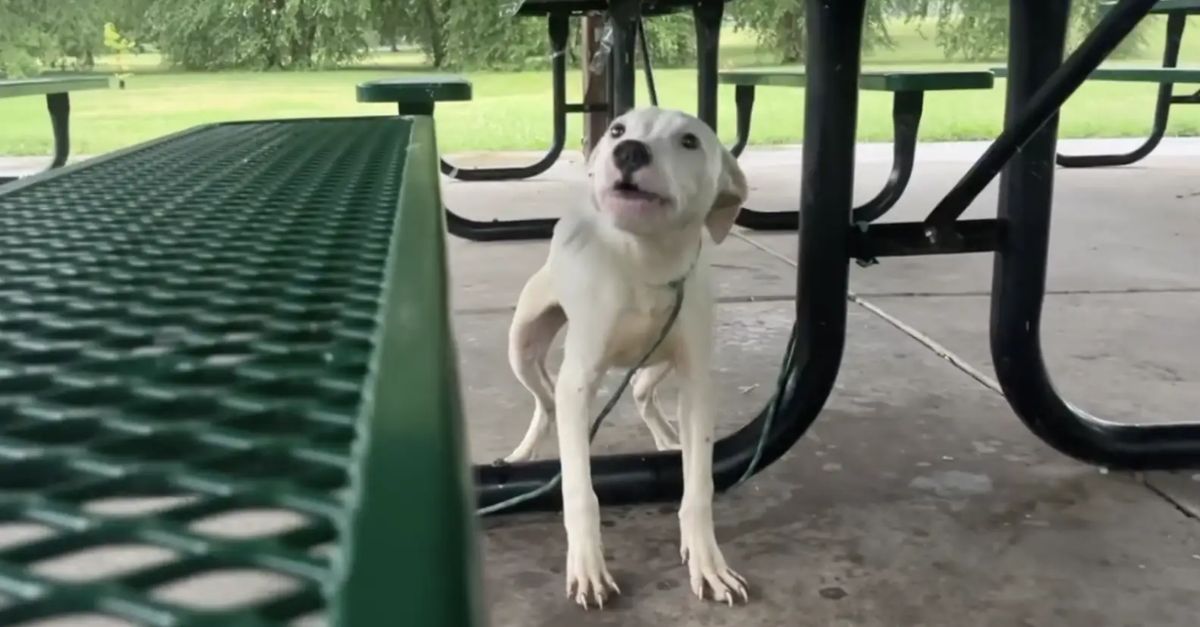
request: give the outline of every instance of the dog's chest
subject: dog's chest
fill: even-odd
[[[646,354],[662,334],[674,305],[674,293],[668,290],[655,290],[662,293],[640,294],[634,295],[625,306],[620,308],[614,317],[608,344],[608,359],[613,365],[621,367],[633,367]],[[671,350],[671,336],[676,331],[677,319],[667,338],[646,363],[654,363],[667,358]]]

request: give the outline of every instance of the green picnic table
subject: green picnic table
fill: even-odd
[[[203,126],[0,187],[0,625],[82,621],[199,627],[308,624],[317,615],[340,627],[478,627],[484,624],[470,470],[466,462],[456,355],[449,315],[444,223],[432,116],[409,116],[241,122]],[[203,605],[182,601],[160,591],[190,578],[247,570],[291,583],[263,596]],[[169,556],[163,561],[64,578],[40,566],[70,556],[122,546],[140,547]],[[282,509],[301,520],[294,528],[232,536],[205,531],[205,521],[237,513]],[[412,108],[432,112],[432,99],[457,93],[447,87],[392,94]],[[141,504],[137,517],[111,513],[95,504],[116,499]],[[47,534],[12,538],[8,529],[43,526]],[[144,500],[171,502],[146,510]]]
[[[1125,154],[1103,155],[1056,155],[1057,164],[1064,167],[1098,167],[1130,165],[1148,156],[1158,145],[1166,133],[1171,106],[1200,104],[1200,89],[1191,94],[1174,94],[1175,84],[1200,85],[1200,67],[1177,67],[1183,34],[1189,16],[1200,15],[1200,0],[1161,0],[1150,10],[1150,14],[1166,15],[1168,19],[1163,61],[1160,66],[1140,67],[1117,65],[1098,68],[1089,75],[1088,80],[1158,84],[1159,88],[1150,135],[1138,148]],[[1101,5],[1110,10],[1117,6],[1117,2],[1105,2]],[[996,76],[1006,76],[1006,68],[996,68]]]
[[[55,169],[63,166],[67,161],[70,150],[69,125],[70,108],[69,93],[75,91],[97,89],[105,89],[110,86],[108,77],[92,76],[76,76],[72,77],[44,77],[24,79],[12,79],[0,80],[0,98],[39,95],[45,95],[54,137],[54,157],[49,169]],[[0,185],[15,179],[12,177],[0,177]]]

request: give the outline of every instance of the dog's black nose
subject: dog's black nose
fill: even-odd
[[[652,157],[648,147],[643,142],[631,139],[622,141],[613,149],[614,164],[623,175],[628,175],[652,163]]]

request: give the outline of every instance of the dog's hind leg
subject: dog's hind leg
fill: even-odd
[[[554,383],[546,369],[545,360],[554,339],[566,321],[565,314],[552,295],[548,273],[543,269],[532,276],[521,293],[509,334],[508,357],[513,372],[535,399],[535,408],[531,422],[519,445],[502,461],[509,463],[528,461],[536,459],[554,424],[555,416]]]
[[[636,374],[632,386],[634,399],[643,420],[650,431],[655,443],[656,449],[660,451],[680,449],[679,435],[676,429],[665,417],[658,402],[658,387],[672,370],[672,365],[669,360],[640,369]]]

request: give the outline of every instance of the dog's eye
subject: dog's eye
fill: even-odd
[[[681,141],[682,146],[686,149],[691,150],[697,149],[699,146],[699,140],[697,136],[691,133],[687,133],[682,136]]]
[[[612,138],[618,138],[622,136],[625,132],[625,125],[618,123],[613,125],[610,129],[609,133]]]

